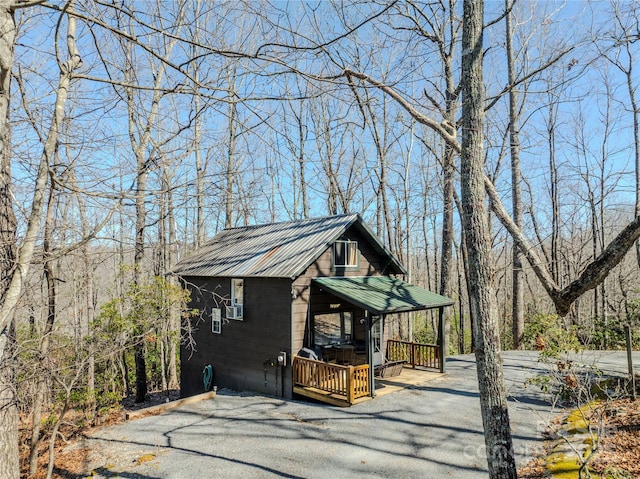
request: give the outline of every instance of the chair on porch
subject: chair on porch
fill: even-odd
[[[365,340],[360,339],[356,339],[353,343],[354,347],[355,365],[367,364],[366,344]]]
[[[376,377],[385,378],[399,376],[402,372],[404,366],[407,362],[406,360],[388,361],[385,357],[382,352],[376,351],[374,354],[374,374]]]
[[[349,344],[337,344],[323,347],[322,350],[322,355],[325,361],[345,365],[355,365],[355,349],[353,345]]]

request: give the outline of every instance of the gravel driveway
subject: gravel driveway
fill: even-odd
[[[148,417],[98,431],[84,446],[92,450],[86,471],[93,470],[96,477],[153,478],[304,478],[308,479],[387,478],[486,478],[487,474],[474,356],[463,355],[447,358],[447,376],[346,408],[297,401],[287,401],[265,396],[219,391],[216,398],[184,406],[161,415]],[[525,380],[542,370],[535,352],[506,352],[504,356],[504,368],[516,457],[519,465],[524,464],[541,444],[541,435],[549,420],[560,412],[552,409],[534,386],[525,387]],[[603,370],[626,372],[626,355],[622,352],[609,353],[591,353]],[[633,358],[638,365],[640,355]]]

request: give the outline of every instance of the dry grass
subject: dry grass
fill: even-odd
[[[620,399],[606,403],[602,415],[604,421],[597,453],[589,464],[589,468],[592,473],[602,478],[623,479],[640,478],[640,400]],[[550,477],[547,472],[545,465],[545,457],[538,457],[531,460],[525,467],[521,468],[518,475],[519,479],[538,479]]]
[[[151,392],[144,403],[134,403],[134,396],[125,398],[120,405],[97,418],[94,425],[78,426],[86,422],[82,411],[69,411],[65,417],[65,421],[60,428],[61,435],[56,442],[53,479],[73,479],[86,477],[85,472],[90,451],[79,446],[83,437],[95,429],[113,425],[123,422],[127,412],[135,411],[165,403],[167,399],[171,401],[179,398],[179,391]],[[21,456],[20,460],[21,468],[21,477],[26,478],[28,474],[28,439],[30,431],[26,422],[22,420],[20,433],[21,437]],[[49,436],[45,436],[39,447],[39,468],[37,474],[31,477],[35,479],[46,479],[48,463]]]

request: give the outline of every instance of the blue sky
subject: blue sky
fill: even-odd
[[[363,120],[362,111],[349,88],[328,82],[313,84],[265,62],[239,61],[213,54],[205,48],[254,51],[266,41],[283,62],[308,72],[337,73],[341,64],[391,82],[422,111],[437,119],[439,114],[422,93],[442,89],[442,67],[433,44],[404,30],[391,30],[390,22],[405,22],[393,11],[393,17],[383,17],[319,51],[296,52],[274,44],[308,44],[325,41],[347,31],[337,14],[344,14],[352,26],[382,6],[367,4],[337,12],[327,3],[274,2],[274,7],[263,19],[235,4],[215,3],[201,18],[200,53],[207,53],[200,66],[201,79],[216,89],[204,90],[201,105],[206,105],[200,124],[202,133],[201,154],[206,166],[207,226],[210,235],[220,228],[229,140],[228,104],[223,101],[233,65],[237,65],[234,87],[238,100],[234,154],[236,222],[261,222],[301,215],[298,156],[302,150],[312,216],[327,214],[328,168],[335,169],[339,187],[349,198],[348,209],[359,211],[374,223],[380,166],[373,140],[373,125]],[[556,152],[568,229],[588,219],[587,183],[598,177],[605,150],[606,211],[627,213],[634,200],[633,143],[627,93],[622,73],[600,58],[591,38],[612,29],[607,21],[608,2],[575,2],[519,2],[516,43],[519,67],[529,71],[555,55],[560,44],[575,45],[575,50],[537,77],[518,93],[524,102],[521,131],[523,172],[532,189],[525,201],[533,206],[542,226],[548,223],[549,153],[547,127],[550,99],[557,101]],[[67,108],[73,123],[65,133],[60,162],[75,165],[80,182],[95,193],[127,187],[133,182],[133,159],[128,137],[128,121],[120,89],[84,78],[75,83]],[[441,213],[438,156],[443,144],[432,132],[414,123],[396,103],[375,90],[358,89],[360,101],[369,95],[378,133],[385,139],[389,204],[394,216],[405,210],[403,188],[408,187],[410,218],[403,218],[397,227],[420,230],[423,220],[436,227]],[[183,129],[180,135],[163,146],[163,152],[171,161],[181,228],[186,236],[193,230],[194,182],[193,124],[187,129],[192,100],[188,95],[170,93],[161,98],[162,121],[154,126],[154,141],[162,143],[171,133]],[[28,99],[38,116],[40,129],[46,132],[56,79],[52,32],[58,17],[46,9],[31,19],[16,51],[16,63],[22,68]],[[111,33],[79,22],[79,47],[85,63],[82,73],[88,77],[107,78],[102,59],[111,64],[109,75],[118,80],[123,62],[121,49]],[[14,103],[16,195],[27,205],[33,168],[41,150],[30,126],[19,121],[25,114],[17,97]],[[504,22],[487,30],[485,72],[488,96],[500,91],[507,81],[504,60]],[[508,109],[503,99],[488,112],[488,171],[500,161]],[[136,64],[140,85],[149,85],[156,60],[138,49]],[[507,157],[503,158],[497,184],[508,206],[511,189]],[[155,215],[155,196],[162,190],[157,167],[151,173],[149,209]],[[136,91],[138,113],[149,109],[149,93]],[[494,18],[504,2],[487,2],[487,18]],[[171,89],[185,80],[171,71],[164,86]],[[171,60],[181,64],[187,54],[185,46],[178,47]],[[97,217],[110,201],[91,198]],[[187,21],[179,33],[191,32],[198,24]],[[160,49],[160,37],[140,37]],[[611,123],[606,131],[603,116],[608,110]],[[301,125],[296,123],[294,113],[301,114]],[[309,97],[296,101],[301,92]],[[274,98],[292,98],[288,103]],[[303,139],[297,135],[302,125]]]

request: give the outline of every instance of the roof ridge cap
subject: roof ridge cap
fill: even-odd
[[[234,226],[225,228],[219,232],[228,231],[240,229],[250,229],[277,225],[292,224],[310,222],[321,220],[337,218],[344,217],[356,217],[360,215],[357,213],[340,213],[342,214],[330,215],[326,215],[317,217],[297,219],[298,220],[285,220],[273,222],[241,226]]]

